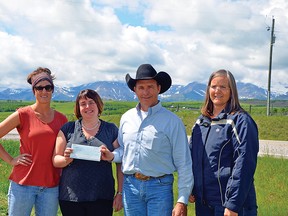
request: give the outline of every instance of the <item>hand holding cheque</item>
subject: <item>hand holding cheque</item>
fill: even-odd
[[[68,163],[72,162],[73,159],[78,159],[94,161],[100,161],[102,157],[106,157],[104,158],[107,159],[106,151],[107,147],[104,145],[99,146],[101,147],[93,146],[89,146],[78,144],[72,144],[71,148],[67,147],[64,152],[64,156],[66,160]],[[113,154],[111,153],[112,158],[109,160],[113,160]],[[108,150],[107,150],[108,152],[110,151]],[[108,158],[110,156],[109,154]]]
[[[71,146],[71,148],[67,148],[67,152],[70,152],[69,157],[74,159],[78,159],[94,161],[100,161],[101,159],[101,147],[102,145],[105,149],[106,145],[103,142],[98,139],[94,137],[92,138],[94,139],[90,139],[89,142],[92,145],[84,145],[73,143]]]
[[[72,144],[72,146],[71,146],[73,151],[72,152],[70,155],[71,158],[78,159],[87,160],[96,161],[100,161],[101,157],[100,147],[93,146],[89,146],[77,144]]]

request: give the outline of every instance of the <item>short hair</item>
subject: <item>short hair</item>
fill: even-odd
[[[77,118],[78,119],[82,117],[81,113],[80,112],[80,107],[79,103],[80,99],[85,99],[89,98],[93,100],[96,104],[98,108],[99,116],[102,114],[104,106],[103,102],[101,98],[98,93],[94,90],[88,89],[84,89],[86,90],[81,90],[78,95],[77,95],[75,104],[74,113]]]
[[[213,103],[210,97],[209,90],[210,92],[210,87],[212,80],[216,77],[222,76],[227,77],[230,91],[230,99],[229,99],[225,108],[228,113],[233,113],[239,111],[244,111],[244,110],[241,106],[239,100],[237,88],[235,79],[233,75],[230,71],[224,69],[220,69],[220,70],[213,72],[210,76],[206,90],[206,94],[204,104],[201,110],[202,115],[207,116],[209,117],[213,115]]]

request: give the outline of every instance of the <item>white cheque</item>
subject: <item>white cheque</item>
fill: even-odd
[[[101,157],[100,147],[91,146],[76,144],[72,144],[71,149],[72,147],[73,151],[70,156],[71,158],[78,159],[88,160],[95,161],[100,161]]]

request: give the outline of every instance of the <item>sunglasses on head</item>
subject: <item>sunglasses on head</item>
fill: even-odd
[[[52,85],[47,85],[45,86],[35,86],[34,89],[36,89],[38,91],[43,91],[44,88],[47,92],[51,92],[53,89]]]

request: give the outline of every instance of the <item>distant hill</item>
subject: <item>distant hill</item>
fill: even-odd
[[[100,81],[87,84],[69,88],[65,87],[55,86],[55,90],[53,96],[53,100],[66,101],[74,101],[79,91],[87,88],[95,90],[99,93],[102,98],[106,100],[125,101],[131,101],[136,100],[135,94],[127,87],[126,83],[122,82]],[[160,95],[161,101],[189,101],[193,100],[196,101],[203,100],[205,93],[206,89],[206,85],[197,82],[193,82],[186,85],[172,85],[168,91]],[[238,82],[237,85],[240,99],[248,99],[267,100],[267,90],[250,83],[246,83]],[[34,100],[34,96],[31,89],[15,89],[7,88],[7,89],[0,91],[0,100]],[[288,100],[288,90],[285,94],[281,93],[271,92],[271,100]]]

